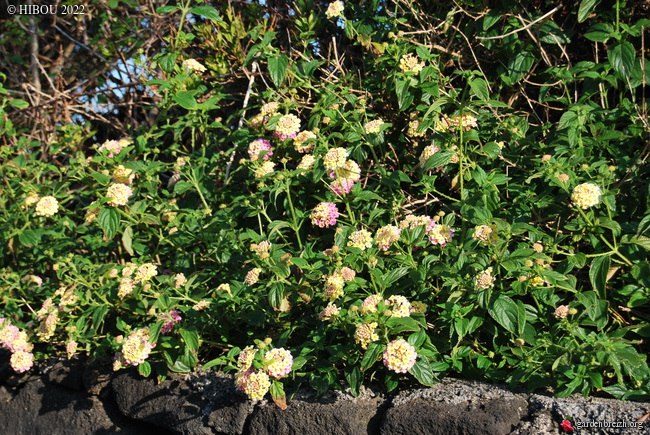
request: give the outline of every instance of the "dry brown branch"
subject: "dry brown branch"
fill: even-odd
[[[508,36],[510,36],[519,32],[526,30],[539,22],[544,20],[556,12],[561,8],[557,6],[550,11],[521,28],[512,31],[505,34],[496,36],[488,37],[476,37],[480,40],[485,40],[502,39]]]

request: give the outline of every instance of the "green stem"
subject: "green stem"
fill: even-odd
[[[353,227],[354,226],[356,225],[356,218],[355,220],[354,214],[349,203],[347,196],[345,196],[345,201],[346,209],[348,213],[348,216]]]
[[[289,180],[286,185],[286,189],[289,206],[292,218],[294,231],[295,231],[300,250],[302,251],[303,247],[299,231],[299,227],[297,223],[297,220],[294,206],[292,201],[290,187],[291,184]]]
[[[206,210],[209,210],[210,208],[204,196],[203,195],[196,179],[195,174],[193,169],[192,168],[189,175],[188,173],[188,179],[199,195],[202,202]]]
[[[627,265],[631,266],[634,264],[622,254],[620,252],[617,247],[618,246],[613,245],[606,239],[604,235],[600,234],[599,237],[612,251],[609,253],[614,253],[624,261]],[[593,227],[594,225],[593,221],[589,218],[582,208],[576,206],[576,208],[585,220],[589,226]],[[601,254],[604,255],[606,254]]]

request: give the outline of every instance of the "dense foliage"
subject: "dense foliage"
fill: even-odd
[[[650,237],[649,184],[650,128],[646,98],[650,66],[644,56],[648,9],[642,2],[512,3],[398,1],[324,2],[310,0],[193,4],[189,1],[151,10],[124,2],[86,3],[107,32],[123,32],[122,46],[104,50],[100,36],[92,41],[90,69],[65,74],[109,77],[119,58],[134,75],[131,90],[139,94],[137,111],[124,112],[119,100],[133,98],[112,88],[113,106],[100,97],[108,80],[62,98],[54,80],[40,103],[6,71],[0,93],[1,174],[0,201],[0,342],[11,351],[11,364],[18,373],[50,355],[114,356],[116,369],[135,364],[143,375],[189,372],[198,367],[236,371],[237,386],[256,400],[269,391],[281,406],[285,390],[308,382],[317,392],[348,387],[356,394],[363,383],[381,382],[389,392],[401,382],[430,385],[447,375],[552,389],[558,396],[596,393],[637,400],[650,398],[647,339],[650,335]],[[17,17],[9,35],[16,37],[45,17]],[[168,23],[170,31],[162,35],[154,23]],[[66,118],[66,107],[86,107]],[[16,38],[14,56],[26,39]],[[98,64],[92,50],[108,62]]]

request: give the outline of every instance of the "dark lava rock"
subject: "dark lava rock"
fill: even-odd
[[[387,410],[380,432],[387,435],[405,434],[412,435],[416,434],[437,435],[465,434],[469,435],[480,434],[490,434],[501,435],[511,433],[519,424],[523,416],[527,413],[528,405],[524,397],[514,394],[502,387],[475,382],[454,380],[453,382],[445,381],[431,388],[403,392],[394,398],[391,408]]]
[[[104,434],[118,433],[122,434],[145,435],[154,433],[138,423],[130,421],[119,413],[110,403],[103,402],[97,397],[89,396],[83,392],[77,392],[53,384],[45,383],[40,377],[30,377],[15,390],[12,395],[3,394],[3,401],[0,413],[0,426],[2,433],[11,435]]]
[[[252,416],[247,433],[258,435],[272,434],[281,435],[291,435],[295,434],[310,435],[342,435],[347,434],[352,435],[371,434],[378,433],[380,423],[376,417],[384,399],[379,395],[368,389],[362,389],[362,394],[356,398],[347,392],[334,392],[318,399],[311,393],[304,393],[289,400],[287,410],[282,410],[272,402],[264,402]]]
[[[156,425],[162,430],[167,429],[169,433],[192,434],[211,434],[212,432],[204,423],[204,416],[202,408],[204,401],[199,393],[192,391],[191,387],[186,380],[176,375],[158,385],[153,377],[143,378],[134,368],[121,372],[114,377],[111,384],[115,400],[121,412],[128,417]]]

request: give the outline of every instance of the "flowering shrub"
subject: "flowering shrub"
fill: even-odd
[[[134,365],[143,375],[164,378],[169,371],[187,373],[199,366],[234,372],[237,388],[254,401],[270,395],[281,403],[286,385],[308,384],[321,394],[332,388],[359,392],[363,383],[381,379],[388,391],[413,383],[432,385],[442,376],[453,375],[552,389],[557,395],[600,394],[636,399],[649,397],[650,373],[647,362],[650,294],[648,180],[650,125],[642,100],[648,83],[640,36],[647,22],[624,10],[616,23],[608,7],[584,0],[578,11],[563,10],[563,22],[533,7],[526,14],[462,2],[463,7],[432,6],[427,2],[327,2],[296,0],[283,19],[265,20],[265,14],[282,12],[258,2],[239,2],[222,14],[210,6],[164,6],[157,11],[182,25],[165,52],[153,54],[140,66],[146,79],[141,88],[155,101],[147,124],[108,134],[78,124],[58,127],[43,144],[12,128],[11,120],[27,102],[0,91],[1,166],[0,215],[0,342],[18,374],[51,355],[113,357],[115,370]],[[609,42],[606,56],[591,58],[585,44]],[[528,25],[511,17],[532,17]]]

